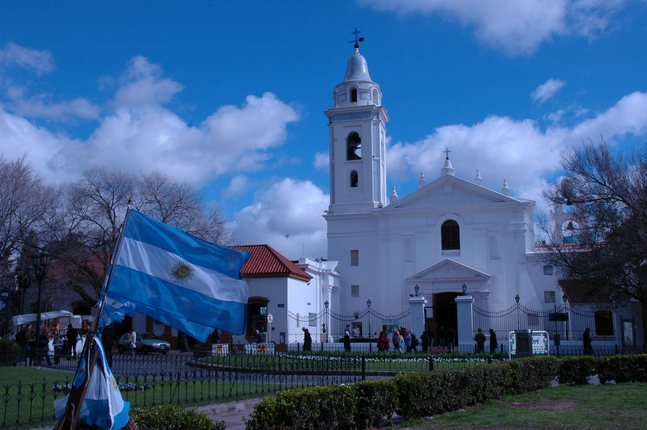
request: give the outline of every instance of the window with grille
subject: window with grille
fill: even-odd
[[[457,222],[453,220],[448,220],[443,223],[441,228],[441,232],[442,250],[460,250],[460,235],[459,226]]]
[[[359,297],[359,285],[351,285],[351,297]]]
[[[351,250],[351,266],[358,266],[359,264],[359,251],[357,250]]]

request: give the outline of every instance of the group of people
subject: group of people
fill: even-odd
[[[477,345],[477,353],[485,353],[485,343],[487,340],[485,335],[479,327],[477,334],[476,334],[474,339]],[[490,353],[495,353],[498,345],[496,334],[493,329],[489,328],[490,340]]]
[[[35,344],[36,338],[36,333],[31,323],[29,323],[16,334],[16,342],[20,345],[21,349],[19,356],[11,363],[14,367],[26,357],[31,347],[35,348],[35,357],[38,365],[42,364],[43,358],[50,367],[52,363],[49,352],[49,342],[51,338],[54,351],[54,359],[56,364],[60,363],[60,359],[64,355],[64,351],[69,351],[69,358],[75,359],[77,355],[76,350],[79,335],[79,331],[70,324],[68,326],[66,335],[62,336],[59,331],[55,330],[50,331],[47,327],[41,327],[37,345]]]

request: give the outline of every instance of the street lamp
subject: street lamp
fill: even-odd
[[[467,287],[465,283],[463,283],[462,288],[463,295],[465,295],[467,288]]]
[[[326,331],[325,329],[326,325],[330,331],[331,329],[329,322],[328,314],[329,302],[328,300],[325,300],[324,304],[326,317],[325,316],[324,331],[324,335]],[[332,336],[332,331],[331,334]]]
[[[420,289],[418,285],[415,285],[414,289],[415,293],[416,298],[417,297],[419,292],[419,288]]]
[[[519,304],[520,298],[518,294],[515,296],[516,306],[516,311],[518,319],[518,329],[520,329],[520,325],[519,308]]]
[[[325,309],[327,310],[329,306],[329,302],[327,299],[324,303]]]
[[[368,317],[369,319],[369,338],[371,337],[371,325],[370,321],[371,317],[370,311],[371,305],[371,301],[369,298],[367,301],[367,306],[369,309]]]
[[[35,277],[38,283],[38,295],[37,310],[36,333],[36,348],[39,348],[41,316],[42,288],[43,281],[46,279],[50,256],[47,251],[38,251],[32,255],[32,265],[35,272]]]
[[[515,298],[516,303],[518,306],[520,299],[519,295],[516,295]]]

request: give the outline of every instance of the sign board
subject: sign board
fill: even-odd
[[[549,321],[554,322],[552,321],[558,322],[569,321],[569,317],[568,313],[563,313],[551,312],[553,313],[549,313]]]
[[[532,331],[532,352],[534,356],[550,355],[549,350],[549,336],[548,332],[544,331]],[[516,336],[514,331],[509,332],[509,354],[510,358],[516,357]]]
[[[9,307],[9,295],[10,295],[9,291],[4,290],[6,291],[0,291],[0,315],[5,315],[6,317]]]
[[[273,316],[272,314],[268,314],[267,317],[267,322],[271,324],[273,321]]]

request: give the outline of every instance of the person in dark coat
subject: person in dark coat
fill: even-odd
[[[308,329],[304,327],[302,329],[304,332],[304,342],[303,351],[312,351],[312,339]]]
[[[433,351],[435,333],[433,329],[429,329],[428,331],[427,329],[427,334],[430,340],[429,341],[429,350],[432,351]]]
[[[109,366],[112,367],[113,349],[117,335],[111,324],[109,324],[102,332],[101,336],[101,340],[103,345],[106,356],[107,361]]]
[[[66,332],[67,338],[68,346],[70,349],[71,358],[77,359],[76,349],[76,345],[78,336],[78,331],[71,325],[73,324],[69,324],[68,327],[67,334]]]
[[[455,344],[456,338],[456,334],[452,326],[450,326],[446,333],[447,341],[447,346],[449,351],[452,352]]]
[[[427,335],[427,331],[423,331],[422,335],[421,335],[420,339],[422,346],[422,350],[423,352],[427,352],[429,351],[430,339],[428,333]]]
[[[444,326],[441,326],[438,331],[439,345],[438,343],[439,348],[443,348],[446,347],[446,332]]]
[[[486,339],[485,335],[483,334],[481,329],[479,327],[478,332],[475,336],[474,340],[476,341],[477,345],[477,353],[484,353],[484,346]]]
[[[350,352],[351,350],[351,339],[349,333],[346,333],[344,337],[343,344],[344,342],[344,349],[346,352]]]
[[[592,343],[592,339],[590,333],[590,328],[586,328],[583,334],[583,338],[584,354],[592,354],[593,352]]]
[[[221,339],[220,337],[220,333],[218,329],[214,329],[214,330],[211,336],[211,343],[212,345],[217,344],[219,344]]]
[[[32,336],[32,324],[28,324],[16,334],[16,339],[17,343],[21,346],[21,351],[18,357],[13,361],[12,366],[16,367],[19,362],[26,356],[29,350],[29,341]]]
[[[48,332],[46,327],[41,328],[41,332],[38,345],[36,346],[37,350],[37,363],[39,366],[42,365],[42,358],[45,357],[48,366],[52,366],[51,360],[49,356],[48,343],[49,345]]]
[[[495,353],[498,345],[496,334],[493,329],[490,328],[489,330],[490,338],[490,353]]]

